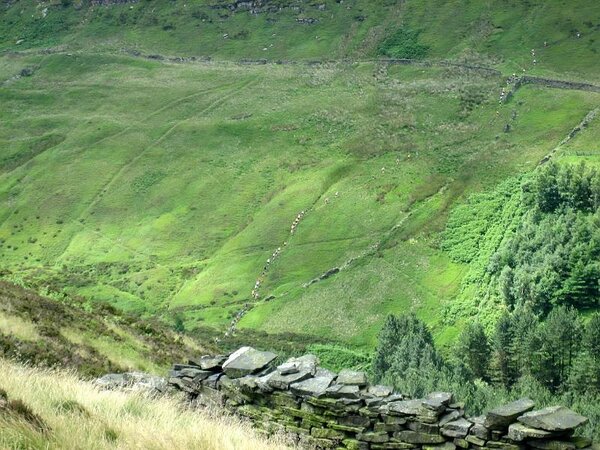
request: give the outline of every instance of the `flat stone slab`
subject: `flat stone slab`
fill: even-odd
[[[347,398],[356,399],[360,398],[360,390],[359,386],[355,385],[346,385],[336,384],[331,386],[326,389],[325,395],[332,398]]]
[[[302,370],[294,373],[282,374],[277,371],[271,374],[267,382],[268,385],[276,389],[287,390],[292,383],[300,382],[307,379],[312,378],[312,373],[306,370]]]
[[[277,372],[282,375],[287,375],[296,373],[300,372],[297,364],[292,362],[287,362],[277,367]]]
[[[453,394],[445,392],[436,392],[430,394],[424,399],[422,403],[425,408],[432,410],[439,411],[443,411],[453,399]]]
[[[575,437],[568,441],[558,440],[542,440],[538,441],[534,440],[530,440],[527,444],[531,447],[543,450],[573,450],[580,449],[589,448],[592,443],[590,439],[579,437]]]
[[[337,380],[338,384],[348,385],[365,386],[367,385],[367,377],[365,372],[360,371],[356,371],[344,369],[339,372]]]
[[[367,393],[376,397],[382,398],[387,397],[391,395],[393,391],[391,387],[387,386],[379,385],[375,385],[373,386],[369,386],[367,390]]]
[[[516,420],[529,427],[550,431],[564,432],[573,430],[587,422],[587,418],[563,406],[553,406],[529,412],[522,415]]]
[[[182,377],[186,377],[193,378],[197,381],[203,381],[201,380],[208,378],[211,374],[212,376],[213,372],[207,371],[202,370],[197,368],[186,368],[179,371],[179,376]]]
[[[285,363],[277,367],[277,371],[282,375],[287,375],[304,371],[309,372],[312,376],[316,373],[318,361],[317,357],[309,354],[301,357],[288,359]]]
[[[389,436],[387,432],[368,432],[366,433],[360,433],[356,436],[358,440],[372,443],[384,443],[389,441]]]
[[[449,412],[441,417],[439,421],[439,426],[443,426],[450,422],[454,421],[458,419],[462,416],[460,412],[455,410]]]
[[[321,367],[317,367],[315,374],[315,377],[331,377],[332,379],[336,379],[338,375],[334,372],[327,369]]]
[[[291,392],[297,395],[302,396],[307,396],[318,397],[324,395],[326,390],[331,384],[335,378],[332,376],[317,376],[317,377],[294,383],[290,385]]]
[[[469,421],[463,418],[458,419],[447,423],[442,427],[441,433],[446,436],[457,438],[462,438],[466,437],[473,424]]]
[[[128,373],[116,374],[108,374],[95,380],[95,384],[101,388],[106,389],[122,389],[132,391],[164,392],[171,383],[165,379],[160,377],[140,372],[126,372]]]
[[[394,433],[394,438],[399,441],[408,443],[413,444],[440,444],[445,443],[445,438],[440,435],[435,435],[424,433],[406,430],[407,431],[401,431]]]
[[[198,368],[198,365],[194,364],[174,364],[172,369],[175,371],[180,371],[187,368],[196,369]]]
[[[446,442],[442,444],[434,444],[436,445],[431,444],[427,445],[423,445],[422,448],[424,450],[454,450],[457,448],[456,445],[450,442]]]
[[[546,439],[553,436],[552,432],[531,428],[526,426],[521,423],[514,423],[509,426],[508,431],[508,438],[512,440],[517,442],[521,442],[527,439]]]
[[[486,440],[473,435],[470,435],[465,438],[465,441],[471,444],[481,447],[485,446]]]
[[[205,355],[198,358],[190,358],[189,363],[199,366],[203,370],[216,371],[221,369],[223,363],[227,360],[227,356],[222,355],[212,356]]]
[[[271,352],[265,352],[256,350],[250,347],[242,347],[230,355],[223,365],[223,370],[228,377],[233,378],[238,378],[261,371],[277,357],[277,355]]]
[[[520,416],[533,409],[535,405],[533,401],[527,398],[524,398],[494,409],[487,413],[484,423],[486,428],[494,430],[504,430]]]
[[[411,416],[416,416],[422,412],[422,405],[423,399],[418,399],[414,400],[406,400],[390,403],[382,407],[388,410],[390,414],[402,415]]]

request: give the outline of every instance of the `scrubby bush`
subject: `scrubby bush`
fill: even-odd
[[[419,36],[419,32],[405,27],[400,28],[390,36],[381,42],[378,49],[379,53],[386,56],[394,58],[419,59],[424,58],[427,54],[429,50],[429,46],[421,44],[418,40]]]

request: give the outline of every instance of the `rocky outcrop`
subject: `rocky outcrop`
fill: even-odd
[[[228,356],[206,357],[191,359],[187,365],[175,365],[168,382],[188,394],[191,401],[198,406],[217,405],[251,420],[257,428],[268,434],[282,432],[291,435],[301,448],[370,450],[399,449],[454,449],[458,448],[519,450],[529,448],[567,450],[593,447],[590,441],[571,437],[575,428],[585,423],[588,419],[560,406],[534,411],[534,402],[528,399],[521,399],[494,409],[484,416],[472,417],[465,416],[464,405],[456,401],[451,393],[436,392],[419,399],[409,398],[386,386],[370,385],[365,372],[344,370],[337,374],[318,366],[318,359],[313,355],[291,358],[275,367],[276,355],[245,346]]]

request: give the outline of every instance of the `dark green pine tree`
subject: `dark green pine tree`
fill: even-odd
[[[509,349],[511,364],[515,371],[514,375],[516,380],[523,375],[531,374],[533,365],[539,353],[539,341],[535,339],[539,324],[539,317],[535,314],[530,306],[527,304],[518,307],[513,311],[511,325],[512,337]]]
[[[512,352],[513,333],[512,318],[508,312],[505,312],[498,321],[492,341],[493,355],[492,369],[493,379],[496,383],[500,384],[508,388],[513,385],[517,378],[517,372],[514,364],[514,360]]]
[[[404,380],[414,373],[418,373],[421,379],[429,373],[437,371],[442,367],[442,361],[435,348],[432,336],[426,325],[413,314],[408,314],[397,317],[392,315],[388,317],[379,335],[378,342],[372,365],[375,381],[384,381],[397,385],[396,380]]]
[[[585,326],[581,343],[581,350],[574,361],[570,376],[569,385],[572,390],[579,393],[596,395],[600,394],[600,313],[594,313]]]
[[[489,381],[489,373],[491,354],[491,350],[489,342],[483,326],[478,322],[471,322],[464,328],[459,337],[455,350],[455,354],[458,360],[467,366],[472,373],[474,377]]]
[[[582,336],[582,324],[579,315],[575,309],[562,306],[552,310],[536,334],[541,345],[540,352],[541,357],[532,366],[532,375],[553,391],[558,391],[569,379],[573,365],[580,348]]]
[[[390,368],[395,350],[395,345],[400,341],[401,335],[400,323],[397,316],[389,314],[378,336],[378,341],[372,365],[373,374],[376,381],[380,381]]]

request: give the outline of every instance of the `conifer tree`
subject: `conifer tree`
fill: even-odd
[[[490,352],[490,345],[483,326],[478,322],[470,322],[461,333],[458,339],[457,345],[455,350],[457,358],[463,362],[470,370],[474,377],[487,381],[489,380]]]

